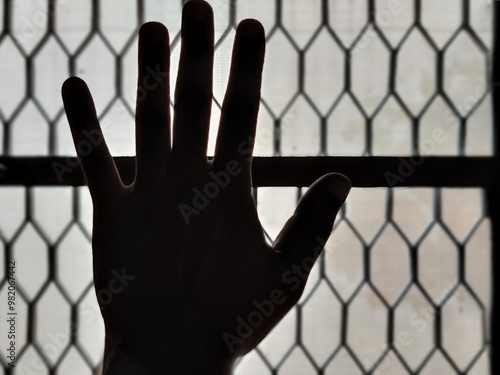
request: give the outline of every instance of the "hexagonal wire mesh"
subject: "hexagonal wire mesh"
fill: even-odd
[[[492,129],[490,97],[486,82],[491,44],[491,1],[289,0],[210,0],[216,15],[216,64],[214,68],[214,102],[209,147],[212,152],[224,89],[227,80],[231,47],[237,21],[251,16],[260,20],[266,29],[268,43],[255,155],[325,156],[330,155],[492,155]],[[489,374],[488,364],[491,275],[489,271],[491,259],[490,227],[482,189],[381,188],[353,189],[300,302],[259,347],[236,365],[235,374],[357,374],[454,373]],[[13,156],[75,155],[59,96],[60,83],[71,73],[86,79],[93,92],[108,143],[113,155],[134,155],[136,28],[146,20],[163,21],[170,30],[172,46],[172,74],[175,78],[179,55],[180,1],[136,0],[4,1],[0,7],[3,30],[0,39],[0,153]],[[18,368],[43,373],[98,374],[103,348],[103,328],[92,287],[90,250],[91,206],[85,187],[1,187],[0,244],[5,255],[0,260],[1,277],[0,301],[6,301],[6,259],[18,261]],[[256,187],[254,191],[263,225],[271,241],[293,209],[304,189]],[[0,334],[1,348],[6,345],[6,335]],[[3,371],[11,373],[2,355]],[[3,320],[0,332],[8,332]]]

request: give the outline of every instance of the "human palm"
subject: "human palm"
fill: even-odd
[[[139,34],[139,78],[136,123],[136,177],[132,185],[124,186],[103,139],[90,94],[84,82],[77,78],[68,78],[63,87],[63,100],[75,143],[94,203],[93,257],[95,285],[106,328],[105,373],[125,373],[120,363],[123,356],[144,368],[144,373],[157,373],[165,369],[182,369],[188,373],[228,373],[234,360],[255,347],[299,299],[311,266],[331,231],[334,219],[350,188],[350,182],[340,174],[328,174],[312,185],[272,246],[266,242],[251,192],[251,160],[259,102],[265,40],[262,26],[255,20],[242,21],[237,29],[229,82],[223,105],[214,159],[208,162],[206,155],[212,90],[213,39],[213,14],[209,5],[201,1],[189,1],[183,10],[182,45],[175,99],[172,140],[170,135],[169,90],[169,47],[167,30],[159,23],[145,23]],[[88,152],[82,152],[81,144],[91,139],[94,147]]]

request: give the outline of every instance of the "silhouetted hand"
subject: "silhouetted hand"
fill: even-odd
[[[243,20],[237,28],[228,87],[224,101],[213,163],[207,161],[206,153],[212,93],[213,39],[214,31],[212,10],[205,1],[189,1],[183,10],[181,56],[175,98],[172,146],[170,136],[169,85],[169,36],[164,26],[157,23],[144,24],[139,33],[139,84],[136,114],[136,179],[130,187],[123,184],[103,139],[90,93],[84,82],[74,76],[65,82],[62,91],[65,108],[94,205],[93,256],[95,285],[106,328],[104,374],[228,374],[235,359],[253,349],[300,298],[310,269],[330,234],[335,217],[350,189],[350,180],[338,174],[329,174],[316,181],[307,192],[271,248],[266,242],[251,192],[251,160],[260,96],[261,77],[265,46],[264,30],[256,20]],[[90,140],[95,144],[90,150],[80,145]]]

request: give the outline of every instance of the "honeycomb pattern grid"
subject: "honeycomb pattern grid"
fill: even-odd
[[[213,153],[221,105],[228,77],[231,49],[237,23],[242,19],[252,17],[259,19],[266,29],[267,49],[255,154],[261,156],[374,155],[492,155],[492,131],[490,91],[487,81],[492,35],[492,4],[486,1],[378,0],[314,0],[306,2],[295,0],[259,0],[248,2],[241,0],[211,0],[215,13],[216,35],[213,102],[209,149]],[[180,22],[182,1],[136,0],[43,0],[32,2],[6,0],[1,3],[0,64],[0,86],[6,88],[0,97],[0,153],[4,155],[75,155],[60,98],[60,86],[68,75],[80,75],[90,85],[110,148],[114,155],[134,155],[134,113],[136,92],[137,30],[144,21],[154,20],[166,23],[171,35],[171,89],[173,94],[180,49]]]
[[[231,47],[237,21],[251,16],[260,20],[266,29],[267,53],[257,134],[256,155],[356,155],[492,155],[492,131],[490,91],[485,81],[490,69],[492,5],[486,1],[426,0],[399,1],[385,0],[272,0],[212,0],[216,25],[216,51],[214,73],[214,95],[209,146],[212,152],[228,72]],[[236,365],[235,374],[471,374],[488,374],[491,256],[490,230],[483,189],[354,189],[334,227],[333,234],[313,271],[301,301],[259,347]],[[0,119],[0,154],[12,156],[75,155],[59,92],[62,81],[69,75],[80,75],[90,86],[113,155],[133,155],[137,30],[144,21],[155,20],[165,23],[171,34],[173,91],[179,54],[181,1],[137,0],[4,0],[0,5]],[[0,258],[0,300],[6,300],[6,259],[19,261],[18,288],[19,338],[17,370],[9,369],[2,355],[0,373],[100,374],[104,331],[92,284],[90,236],[92,208],[86,187],[43,188],[37,187],[0,187],[0,243],[4,256]],[[254,188],[261,218],[271,242],[304,191],[299,188]],[[6,332],[5,322],[0,323],[1,332]]]
[[[355,188],[341,211],[320,260],[313,268],[301,300],[260,345],[237,364],[234,374],[369,374],[373,373],[432,374],[442,371],[452,374],[488,374],[489,318],[491,311],[491,258],[490,223],[485,211],[484,193],[483,189],[421,188]],[[0,244],[5,252],[1,262],[0,300],[6,301],[7,287],[4,259],[15,259],[17,264],[18,360],[16,371],[46,373],[99,374],[102,359],[104,329],[93,286],[90,236],[92,229],[90,196],[86,187],[1,187],[0,199],[7,206],[0,214]],[[276,236],[304,191],[293,187],[279,188],[265,187],[254,191],[261,220],[270,241]],[[293,287],[293,277],[282,278],[284,288]],[[1,321],[0,330],[7,332],[6,322]],[[6,335],[1,335],[0,342],[6,346]],[[2,356],[3,369],[9,368]]]

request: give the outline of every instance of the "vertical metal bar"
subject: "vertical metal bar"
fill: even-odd
[[[137,19],[138,27],[139,29],[144,22],[145,18],[145,11],[144,0],[137,0]]]
[[[500,197],[495,192],[496,188],[491,188],[487,191],[489,211],[491,222],[492,259],[491,262],[492,288],[492,299],[490,321],[491,332],[490,333],[490,374],[500,374],[500,349],[498,335],[500,325],[495,317],[498,313],[500,297],[500,278],[498,272],[500,268]],[[496,113],[498,110],[493,109]]]
[[[55,33],[55,27],[56,9],[56,5],[57,5],[55,0],[48,0],[48,18],[47,22],[48,22],[47,27],[47,31],[50,35]]]
[[[494,318],[498,312],[500,297],[500,278],[498,272],[500,269],[500,197],[498,193],[500,188],[499,167],[492,171],[494,175],[494,184],[489,188],[487,193],[488,201],[488,207],[491,220],[492,260],[491,264],[492,284],[491,335],[490,360],[491,374],[500,374],[500,349],[498,337],[500,326],[498,320]],[[493,4],[494,14],[493,18],[494,42],[493,40],[491,87],[495,87],[494,83],[500,81],[500,68],[498,64],[500,63],[500,31],[498,23],[500,12],[500,3],[494,0]],[[500,128],[500,94],[497,90],[493,90],[492,94],[493,106],[493,141],[495,166],[499,166]]]
[[[57,12],[56,5],[57,5],[55,0],[48,0],[48,15],[47,34],[54,35],[56,31],[55,29],[56,19],[56,10]],[[48,153],[51,157],[56,154],[56,149],[57,135],[56,133],[57,129],[54,121],[48,121],[49,132],[48,143]],[[35,70],[34,74],[38,73]],[[35,67],[32,68],[35,69]]]
[[[122,78],[122,57],[119,53],[114,56],[115,58],[115,96],[118,97],[123,97]]]
[[[365,135],[366,149],[365,151],[367,155],[372,156],[373,156],[372,150],[373,148],[373,119],[374,118],[370,117],[365,119]]]
[[[419,156],[420,154],[420,144],[419,139],[420,125],[420,121],[421,117],[416,117],[411,119],[411,123],[412,151],[412,155]]]
[[[327,147],[328,147],[327,142],[327,130],[328,125],[327,124],[327,118],[322,116],[321,118],[320,129],[320,155],[324,156],[328,156]]]
[[[282,27],[282,0],[276,0],[275,4],[276,9],[276,13],[275,22],[277,27]]]
[[[3,33],[7,34],[11,32],[11,28],[12,8],[12,1],[10,0],[4,0],[4,4],[3,25]]]
[[[236,0],[229,0],[229,25],[234,26],[232,27],[237,27],[237,5]]]
[[[321,3],[321,10],[322,18],[321,25],[324,26],[328,25],[329,23],[329,11],[328,0],[322,0]]]
[[[351,91],[351,60],[352,56],[350,48],[349,50],[345,50],[346,58],[344,64],[345,73],[344,74],[344,93],[352,92]]]
[[[414,7],[414,22],[416,26],[420,26],[421,24],[421,0],[415,0]]]
[[[376,23],[376,19],[375,15],[376,13],[376,9],[375,0],[368,0],[368,22],[372,24],[374,24]]]
[[[273,156],[281,156],[281,118],[275,118],[274,121],[273,127],[274,133],[274,145],[273,143],[274,148],[273,152]]]
[[[91,12],[92,12],[91,19],[91,29],[92,33],[94,33],[98,30],[100,29],[100,21],[99,23],[100,15],[99,4],[99,0],[92,0],[92,5]]]
[[[469,0],[462,0],[462,28],[467,29],[471,28],[470,27],[470,4]]]
[[[303,50],[299,50],[298,53],[299,57],[298,78],[298,89],[300,93],[304,93],[305,75],[305,53]]]

